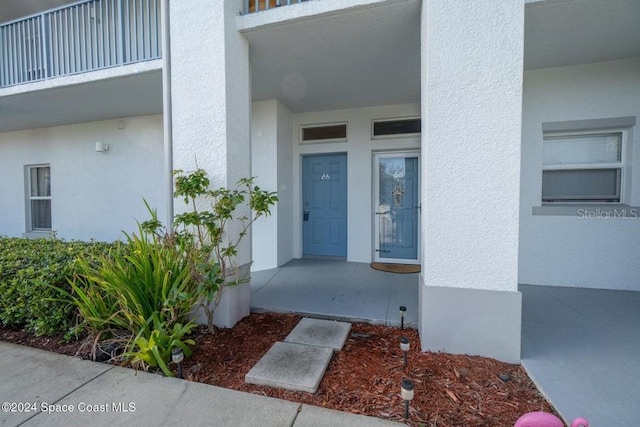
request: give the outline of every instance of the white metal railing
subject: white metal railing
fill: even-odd
[[[254,13],[278,7],[301,3],[309,0],[245,0],[245,14]]]
[[[0,87],[4,87],[61,76],[154,59],[161,58],[161,43],[160,0],[85,0],[0,25]]]

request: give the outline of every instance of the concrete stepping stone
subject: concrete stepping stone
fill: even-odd
[[[329,348],[321,348],[313,346],[283,342],[276,342],[272,347],[245,376],[245,381],[250,384],[263,385],[297,391],[303,391],[311,393],[315,393],[333,355],[333,350]]]
[[[290,343],[304,344],[313,346],[330,348],[337,352],[341,350],[348,337],[351,327],[351,323],[308,318],[303,318],[290,333],[285,339],[285,342]]]

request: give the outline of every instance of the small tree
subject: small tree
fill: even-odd
[[[246,282],[247,278],[241,276],[236,260],[239,245],[255,221],[260,217],[270,215],[270,209],[278,200],[275,192],[264,191],[254,184],[254,178],[241,179],[236,185],[235,189],[210,189],[210,181],[205,170],[199,169],[186,175],[182,170],[174,170],[175,184],[175,198],[182,198],[188,210],[175,216],[174,221],[176,238],[186,243],[193,276],[198,283],[199,306],[203,309],[206,315],[209,332],[214,333],[213,323],[215,310],[220,302],[224,288]],[[237,216],[236,210],[245,204],[252,211],[250,216],[245,215]]]

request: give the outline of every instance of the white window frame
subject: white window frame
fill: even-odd
[[[311,124],[304,124],[299,126],[299,144],[303,145],[312,144],[323,143],[344,142],[348,142],[349,130],[348,122],[344,121],[342,122],[319,123]],[[346,137],[334,138],[319,139],[313,140],[306,140],[303,138],[305,129],[325,127],[336,126],[342,126],[343,124],[345,127],[345,131]]]
[[[625,202],[626,184],[627,179],[626,175],[627,155],[628,133],[627,129],[618,128],[599,129],[543,132],[543,144],[548,140],[558,139],[565,137],[578,137],[590,135],[620,134],[621,144],[621,158],[620,162],[610,163],[592,163],[545,165],[543,161],[542,172],[549,171],[591,170],[609,169],[617,169],[620,171],[619,200],[610,202],[598,200],[587,200],[583,199],[574,201],[564,199],[556,201],[550,200],[544,200],[544,196],[541,193],[541,200],[543,205],[551,205],[568,204],[572,205],[589,204],[600,204],[604,205],[615,204],[622,204]]]
[[[371,120],[371,140],[389,139],[410,138],[415,138],[420,136],[422,132],[410,133],[403,133],[384,135],[375,135],[374,131],[374,127],[376,123],[385,122],[404,121],[413,120],[421,120],[421,116],[403,116],[405,117],[384,118]]]
[[[50,164],[35,164],[25,166],[25,179],[26,201],[26,215],[27,233],[46,233],[51,232],[54,228],[37,228],[33,226],[32,213],[32,201],[37,200],[47,200],[52,201],[52,196],[31,196],[31,170],[39,168],[49,168],[49,175],[51,178],[51,168]],[[50,218],[50,222],[52,223],[52,218]]]

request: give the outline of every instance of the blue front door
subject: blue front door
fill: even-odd
[[[376,228],[377,233],[376,244],[376,260],[384,262],[417,262],[418,257],[419,201],[419,163],[417,154],[385,154],[376,156],[377,175]]]
[[[303,156],[303,255],[347,257],[347,158],[346,154],[330,154],[328,155]]]

